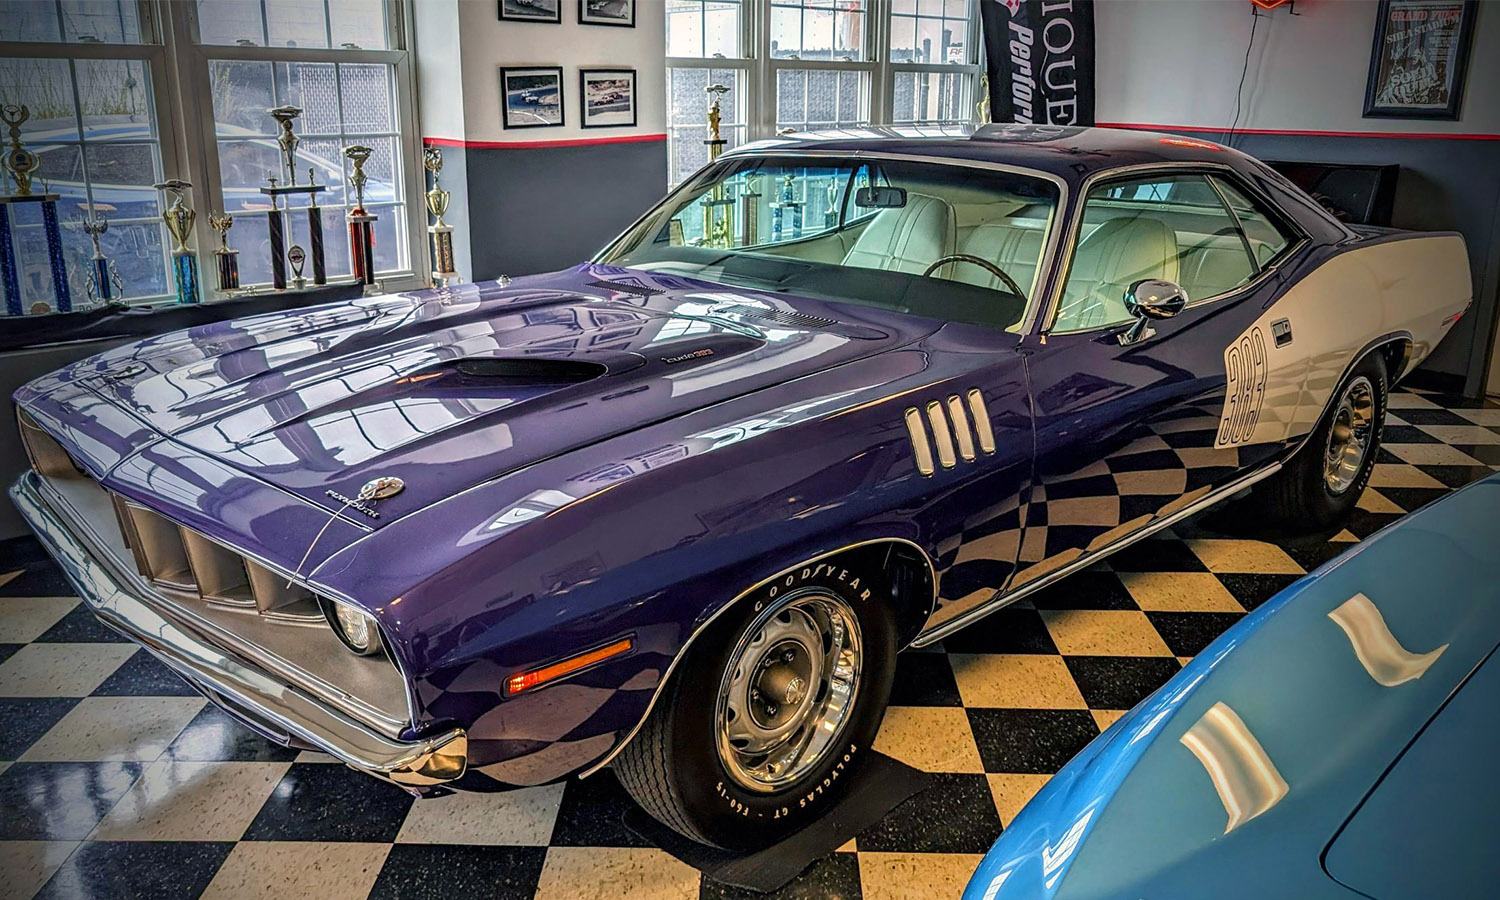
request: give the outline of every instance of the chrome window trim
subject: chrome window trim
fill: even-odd
[[[1225,300],[1259,287],[1286,262],[1289,257],[1308,243],[1310,238],[1306,231],[1270,199],[1246,183],[1234,167],[1224,163],[1200,161],[1144,163],[1098,171],[1084,179],[1079,190],[1079,203],[1066,226],[1066,247],[1072,250],[1061,261],[1046,302],[1047,310],[1045,322],[1038,330],[1043,337],[1052,334],[1080,334],[1100,332],[1121,327],[1121,322],[1081,329],[1054,330],[1055,320],[1061,306],[1063,292],[1076,254],[1078,236],[1090,191],[1104,181],[1136,179],[1154,172],[1162,172],[1173,176],[1183,174],[1224,175],[1249,198],[1274,210],[1277,224],[1294,233],[1286,246],[1248,281],[1230,290],[1204,298],[1190,298],[1187,308]]]
[[[758,158],[802,158],[839,159],[854,163],[867,160],[904,161],[997,171],[1039,179],[1053,185],[1058,191],[1057,201],[1049,213],[1045,227],[1046,239],[1025,302],[1025,311],[1018,322],[1004,329],[1004,333],[1025,334],[1031,331],[1049,292],[1041,290],[1046,273],[1052,269],[1061,241],[1060,218],[1068,207],[1071,194],[1067,181],[1059,176],[1041,170],[990,161],[885,151],[796,149],[771,147],[730,151],[683,182],[623,230],[589,261],[605,265],[605,258],[614,254],[618,246],[645,221],[671,202],[676,195],[719,166],[726,166],[740,160]]]

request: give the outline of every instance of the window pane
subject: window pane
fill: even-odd
[[[1235,213],[1256,257],[1257,266],[1263,266],[1286,247],[1291,239],[1254,203],[1250,200],[1231,183],[1215,176],[1211,177]]]
[[[275,63],[277,103],[299,107],[302,111],[294,126],[297,134],[338,134],[341,120],[334,63]]]
[[[0,60],[0,94],[5,103],[26,106],[29,112],[29,119],[21,125],[22,139],[35,150],[38,141],[78,139],[75,103],[72,92],[72,79],[68,62],[60,59],[13,58]]]
[[[835,3],[825,0],[774,0],[771,9],[771,53],[774,57],[827,60],[855,60],[863,58],[865,17],[864,0],[845,0]]]
[[[868,80],[865,73],[856,71],[783,69],[777,72],[777,129],[791,128],[798,131],[861,126],[868,124]]]
[[[971,0],[894,0],[891,24],[891,40],[890,59],[895,62],[914,62],[932,64],[971,64],[976,61],[973,48],[969,46]]]
[[[136,218],[151,219],[160,213],[160,196],[153,186],[162,180],[159,160],[155,143],[87,143],[84,148],[84,156],[94,204],[112,220],[119,218]]]
[[[389,132],[394,130],[390,66],[380,64],[341,64],[339,72],[344,129],[350,132]]]
[[[669,182],[673,185],[681,182],[708,161],[708,148],[703,142],[708,139],[707,112],[710,102],[706,89],[709,84],[723,84],[731,89],[721,97],[721,137],[726,140],[726,151],[744,141],[746,132],[741,105],[742,73],[736,70],[675,68],[668,70],[668,92]]]
[[[338,49],[350,43],[361,49],[388,49],[386,19],[388,12],[385,0],[329,0],[329,13],[333,46]]]
[[[80,108],[85,140],[111,139],[115,140],[130,139],[149,140],[153,138],[148,69],[143,61],[106,60],[79,60],[76,64]]]
[[[741,0],[666,0],[667,55],[682,57],[741,57]]]
[[[108,43],[141,43],[139,15],[136,0],[0,0],[0,22],[4,22],[3,39],[18,41],[53,41]]]
[[[268,46],[275,47],[328,48],[327,11],[322,3],[311,3],[306,0],[265,0],[268,34]]]
[[[1055,328],[1060,332],[1105,327],[1131,321],[1122,297],[1131,284],[1143,279],[1159,279],[1178,283],[1193,301],[1226,293],[1253,277],[1255,271],[1234,221],[1202,175],[1185,175],[1114,182],[1091,189],[1083,213],[1083,222]],[[1157,248],[1147,254],[1141,247]]]
[[[276,130],[274,121],[265,112],[276,105],[272,89],[272,64],[267,62],[238,62],[215,60],[209,63],[211,88],[215,113],[216,134],[221,138],[238,135],[272,135]]]
[[[265,27],[260,0],[197,0],[197,16],[200,43],[207,44],[235,45],[240,44],[262,46],[266,44]]]
[[[973,114],[972,97],[973,77],[967,72],[898,72],[894,74],[893,91],[893,122],[899,124],[960,124],[970,122]]]

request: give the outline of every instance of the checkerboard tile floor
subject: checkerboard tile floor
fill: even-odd
[[[613,775],[501,794],[459,795],[422,802],[317,754],[289,751],[257,738],[208,705],[154,660],[94,621],[34,541],[0,543],[0,873],[1,893],[12,898],[284,898],[316,895],[325,900],[475,896],[511,898],[728,897],[744,893],[712,882],[623,827],[620,819],[629,802]],[[1500,467],[1500,405],[1403,391],[1395,395],[1371,489],[1344,529],[1328,538],[1263,541],[1220,530],[1213,510],[1060,582],[929,649],[905,654],[877,749],[936,775],[936,783],[804,873],[784,891],[796,897],[956,897],[987,847],[1055,770],[1245,613],[1303,574],[1404,514]]]

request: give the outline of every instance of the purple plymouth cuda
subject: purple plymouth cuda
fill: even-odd
[[[278,743],[316,748],[418,794],[542,784],[611,766],[646,811],[689,837],[728,848],[767,845],[829,808],[869,749],[890,694],[897,650],[927,644],[1152,532],[1242,490],[1267,518],[1326,527],[1352,508],[1370,476],[1390,386],[1424,358],[1468,306],[1472,288],[1462,238],[1347,227],[1263,164],[1217,144],[1141,132],[1002,125],[933,136],[802,136],[739,148],[699,172],[589,263],[550,274],[389,296],[215,324],[141,341],[85,360],[26,386],[14,397],[32,465],[10,494],[92,609],[245,724]]]

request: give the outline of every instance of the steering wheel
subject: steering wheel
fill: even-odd
[[[968,254],[959,253],[944,256],[936,260],[927,267],[921,275],[928,278],[935,270],[944,265],[957,262],[965,262],[973,264],[985,269],[1000,279],[1013,294],[1025,300],[1026,295],[1009,275],[996,264],[982,258]]]

